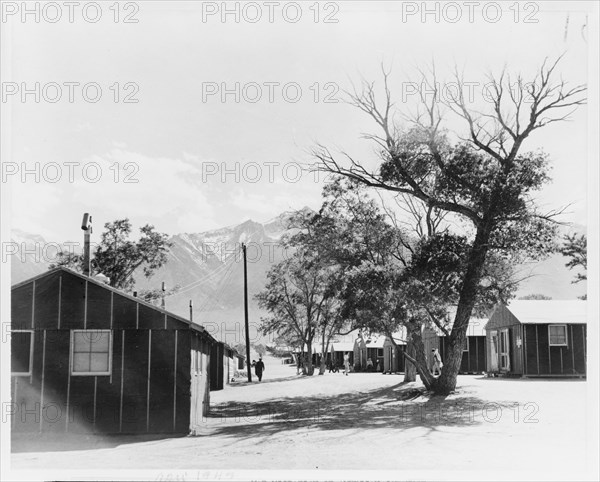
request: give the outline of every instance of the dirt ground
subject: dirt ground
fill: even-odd
[[[211,395],[211,413],[200,436],[175,438],[145,437],[78,437],[60,441],[37,437],[13,436],[11,463],[14,470],[43,470],[46,475],[62,469],[85,471],[125,470],[135,477],[151,474],[139,470],[154,470],[152,478],[164,480],[234,480],[238,478],[290,478],[293,473],[302,479],[318,473],[328,479],[336,478],[339,470],[345,478],[379,479],[405,477],[417,478],[582,480],[593,463],[586,450],[587,431],[591,427],[586,421],[586,380],[516,379],[488,378],[482,376],[460,376],[457,392],[447,397],[426,397],[419,382],[404,384],[402,376],[374,373],[328,374],[310,377],[297,376],[295,367],[280,364],[278,360],[267,358],[263,382],[237,383]]]

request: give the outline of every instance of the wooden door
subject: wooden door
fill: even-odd
[[[491,331],[490,334],[491,343],[490,346],[490,372],[498,372],[498,360],[499,356],[498,353],[498,331]]]
[[[505,372],[510,371],[510,352],[509,333],[508,329],[504,329],[500,331],[500,346],[499,344],[500,352],[500,371]]]

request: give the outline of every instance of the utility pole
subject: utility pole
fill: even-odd
[[[249,327],[248,304],[247,268],[246,245],[242,244],[243,257],[244,269],[244,301],[245,323],[245,332],[246,354],[247,359],[246,359],[248,382],[252,382],[251,368],[250,361],[250,350]]]

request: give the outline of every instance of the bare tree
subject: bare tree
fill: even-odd
[[[530,194],[549,180],[546,170],[546,156],[540,153],[523,152],[523,143],[535,131],[556,122],[567,120],[576,108],[585,103],[585,85],[570,87],[563,80],[555,81],[559,59],[553,62],[544,61],[532,81],[526,82],[520,74],[514,79],[503,70],[499,76],[490,75],[488,91],[491,109],[481,112],[471,108],[464,95],[465,81],[456,73],[457,94],[445,103],[441,102],[434,70],[423,78],[435,95],[421,97],[420,110],[402,130],[393,120],[395,109],[392,99],[388,72],[383,72],[384,102],[380,105],[376,99],[374,84],[364,82],[361,90],[350,94],[350,103],[372,118],[380,130],[379,134],[366,135],[379,147],[381,162],[374,172],[345,152],[340,159],[324,146],[319,144],[314,150],[318,169],[344,176],[367,186],[406,195],[420,200],[429,208],[451,213],[469,222],[474,230],[461,283],[459,300],[453,325],[448,337],[448,351],[445,365],[439,378],[434,378],[421,367],[419,371],[425,384],[438,393],[448,393],[455,389],[468,323],[474,308],[488,253],[491,249],[518,248],[528,250],[533,256],[546,252],[556,233],[550,222],[558,212],[539,213]],[[461,119],[468,133],[460,142],[452,143],[443,127],[440,105],[445,105]],[[415,360],[421,366],[424,360]]]

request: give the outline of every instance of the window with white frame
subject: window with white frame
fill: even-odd
[[[469,344],[468,337],[469,336],[465,337],[463,344],[463,352],[468,352],[469,350]]]
[[[34,334],[32,330],[11,330],[11,375],[16,376],[31,376],[32,372],[33,356],[33,344]]]
[[[550,346],[567,346],[567,325],[548,325],[549,343]]]
[[[112,335],[111,330],[71,330],[71,374],[83,376],[88,375],[111,375],[112,347]]]

